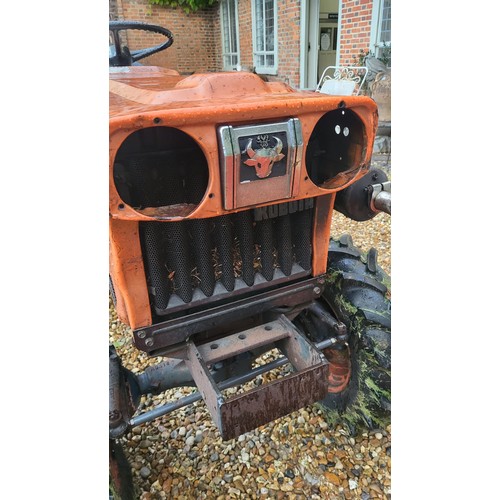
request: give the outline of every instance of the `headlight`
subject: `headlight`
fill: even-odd
[[[339,189],[354,178],[362,165],[366,151],[366,136],[362,120],[352,110],[339,108],[333,111],[327,112],[317,123],[310,138],[306,151],[306,166],[308,175],[312,182],[322,189]]]
[[[113,177],[116,189],[122,201],[147,216],[153,211],[165,216],[178,217],[185,217],[194,211],[203,198],[208,186],[209,172],[206,157],[196,141],[183,131],[169,127],[152,127],[135,131],[127,137],[118,150],[114,164]]]

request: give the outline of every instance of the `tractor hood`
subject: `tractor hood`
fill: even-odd
[[[332,99],[340,99],[310,91],[298,91],[281,82],[266,82],[256,74],[244,72],[201,73],[183,77],[176,71],[158,67],[132,66],[126,67],[110,68],[110,118],[140,113],[145,113],[168,109],[174,113],[189,109],[196,114],[196,109],[204,114],[209,114],[206,108],[211,108],[217,114],[224,110],[240,113],[246,108],[255,110],[260,108],[290,110],[294,108],[302,111],[332,108]],[[363,101],[372,99],[356,97],[355,102],[359,105]],[[347,107],[353,97],[343,97]]]
[[[181,76],[175,71],[157,67],[130,67],[110,68],[111,113],[119,107],[123,113],[123,100],[130,101],[130,105],[136,108],[138,104],[148,108],[167,105],[177,108],[212,105],[217,101],[231,101],[236,104],[249,100],[275,99],[294,92],[287,84],[276,82],[266,83],[259,76],[252,73],[240,72],[231,72],[196,74],[188,76]]]

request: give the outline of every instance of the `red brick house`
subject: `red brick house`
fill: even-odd
[[[110,0],[110,19],[141,20],[166,27],[173,32],[175,39],[174,45],[168,50],[150,57],[143,62],[174,68],[183,73],[246,69],[252,68],[259,74],[267,75],[269,79],[279,79],[296,88],[314,88],[324,67],[330,65],[357,65],[360,52],[370,51],[378,56],[383,46],[390,47],[391,39],[391,0],[221,0],[212,7],[188,15],[178,8],[151,6],[147,0]],[[156,42],[153,37],[141,35],[134,37],[130,35],[128,42],[131,49]]]

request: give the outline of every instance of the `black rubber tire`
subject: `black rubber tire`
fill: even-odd
[[[376,263],[377,253],[373,248],[365,255],[353,245],[352,238],[348,235],[344,235],[337,241],[331,240],[329,250],[327,283],[321,300],[337,319],[346,325],[349,334],[347,344],[342,351],[350,366],[350,374],[345,383],[338,388],[340,392],[329,392],[327,396],[320,404],[327,410],[328,420],[346,424],[353,434],[363,427],[371,429],[384,427],[390,420],[391,380],[391,316],[389,292],[390,282],[389,277]],[[319,327],[307,313],[303,313],[295,320],[299,327],[315,342],[331,337],[333,333],[323,325]]]
[[[117,440],[109,439],[109,496],[110,500],[138,500],[133,482],[132,473],[130,466],[121,445]]]

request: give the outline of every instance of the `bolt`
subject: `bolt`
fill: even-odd
[[[116,410],[114,410],[109,412],[109,422],[112,423],[118,422],[121,418],[122,415],[120,411]]]
[[[137,335],[140,339],[144,339],[146,336],[146,332],[144,331],[139,331],[137,334]]]
[[[313,290],[314,294],[318,295],[321,294],[321,289],[318,287],[314,287]]]
[[[149,347],[153,346],[154,342],[152,338],[149,338],[145,340],[145,345]]]

